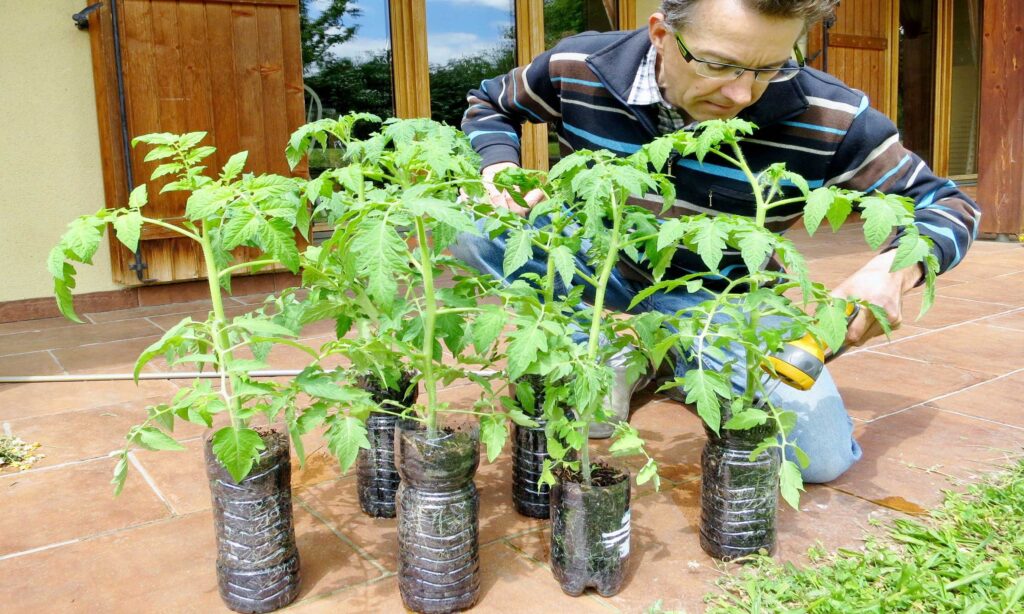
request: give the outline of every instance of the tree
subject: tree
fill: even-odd
[[[346,25],[345,20],[358,18],[362,14],[357,6],[349,6],[349,0],[300,0],[299,10],[302,51],[302,59],[305,72],[309,73],[314,66],[318,69],[333,60],[332,47],[345,43],[355,37],[359,24]],[[316,17],[310,18],[311,9],[310,4],[328,2],[327,6]]]

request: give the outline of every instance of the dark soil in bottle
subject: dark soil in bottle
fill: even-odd
[[[205,451],[206,467],[211,489],[218,554],[216,566],[220,595],[227,607],[237,612],[250,613],[272,612],[291,603],[299,593],[299,556],[295,542],[290,484],[289,441],[284,433],[268,429],[258,430],[266,445],[250,475],[237,484],[213,455],[211,441],[207,439]]]
[[[512,495],[514,506],[518,513],[533,518],[545,519],[550,517],[550,494],[548,486],[539,484],[538,481],[542,473],[544,460],[548,457],[544,422],[538,420],[539,427],[527,427],[515,425],[513,436],[513,474]]]
[[[580,475],[564,471],[555,473],[559,481],[551,490],[551,560],[552,570],[563,591],[572,596],[580,596],[587,587],[594,587],[601,596],[608,597],[620,592],[626,575],[630,544],[630,482],[628,473],[603,465],[593,465],[591,486],[582,485]]]
[[[721,430],[721,437],[708,430],[708,439],[702,454],[701,508],[700,541],[702,548],[712,557],[728,561],[763,551],[770,555],[776,546],[776,525],[778,501],[778,480],[781,458],[778,447],[761,453],[754,461],[749,460],[750,454],[766,437],[774,433],[774,425],[770,423],[750,430],[740,431]]]
[[[393,518],[395,514],[395,498],[400,481],[400,477],[395,465],[394,453],[395,429],[399,417],[374,411],[366,422],[370,449],[360,449],[357,461],[357,488],[361,509],[372,518]],[[361,387],[372,394],[375,402],[382,404],[388,399],[408,408],[416,401],[417,391],[415,387],[408,389],[413,375],[408,374],[403,377],[399,390],[388,389],[376,377],[360,376],[358,380]],[[399,411],[400,407],[390,406],[392,411]]]
[[[424,429],[400,422],[396,436],[396,450],[401,482],[397,495],[399,551],[399,588],[406,607],[417,612],[431,613],[452,612],[467,609],[476,603],[480,590],[478,523],[479,498],[473,479],[479,460],[479,433],[444,429],[431,437]]]

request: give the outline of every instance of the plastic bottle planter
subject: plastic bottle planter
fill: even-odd
[[[388,414],[375,412],[370,415],[366,423],[370,445],[370,449],[360,449],[357,464],[357,487],[361,509],[369,516],[379,518],[395,518],[395,498],[400,481],[394,458],[395,432],[399,417]],[[411,375],[403,378],[400,392],[386,389],[366,377],[360,377],[360,385],[371,393],[378,405],[389,399],[396,402],[403,407],[408,407],[415,403],[418,391],[414,387],[407,396],[403,394],[411,381]],[[392,411],[398,411],[397,407],[391,406]]]
[[[513,436],[513,478],[512,495],[514,506],[518,513],[532,518],[547,519],[550,515],[550,495],[548,486],[537,484],[543,468],[544,459],[548,457],[544,420],[535,419],[538,423],[537,427],[515,426]]]
[[[260,432],[266,447],[250,474],[240,483],[236,483],[214,456],[210,440],[206,441],[205,456],[207,473],[210,484],[218,552],[217,572],[220,595],[225,604],[233,611],[247,613],[271,612],[289,604],[297,597],[299,590],[299,557],[295,542],[290,484],[289,440],[284,433],[268,430]]]
[[[399,551],[399,587],[405,606],[414,611],[428,613],[451,612],[469,608],[477,601],[479,590],[478,495],[473,479],[479,460],[479,432],[441,431],[431,438],[424,429],[402,421],[396,433],[396,452],[401,481],[397,495]]]
[[[751,461],[749,455],[759,443],[775,431],[770,422],[763,427],[740,431],[721,430],[721,437],[707,430],[708,440],[703,450],[702,462],[700,544],[711,557],[727,561],[756,553],[763,549],[769,554],[774,552],[776,545],[776,524],[778,501],[778,477],[781,461],[778,448],[772,448]]]
[[[578,483],[561,479],[551,490],[551,561],[553,573],[564,592],[572,596],[578,596],[589,586],[594,587],[604,597],[612,596],[621,590],[627,569],[630,544],[630,482],[629,473],[606,467],[595,467],[592,474],[593,486],[586,487]]]

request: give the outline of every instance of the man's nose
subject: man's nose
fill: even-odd
[[[720,90],[724,96],[728,98],[734,105],[747,105],[753,100],[753,90],[755,86],[755,73],[747,71],[735,80],[730,81],[724,86]]]

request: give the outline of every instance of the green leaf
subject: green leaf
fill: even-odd
[[[649,160],[656,171],[661,171],[664,167],[673,149],[674,141],[671,137],[663,137],[654,140],[645,147]]]
[[[62,277],[54,279],[54,292],[59,311],[68,319],[78,323],[82,323],[82,321],[77,315],[74,310],[73,303],[73,297],[71,290],[74,286],[74,279],[75,269],[68,263],[64,263],[64,273]]]
[[[143,221],[142,214],[135,210],[133,210],[114,218],[113,223],[118,240],[127,247],[130,251],[135,252],[138,247]]]
[[[729,385],[722,374],[704,369],[689,369],[684,376],[684,388],[687,392],[686,403],[696,403],[698,414],[711,429],[717,434],[721,423],[721,414],[719,397],[728,398],[731,392]]]
[[[810,464],[810,459],[806,452],[799,447],[794,444],[791,448],[798,460],[800,467],[807,468]]]
[[[359,420],[350,416],[338,415],[326,432],[329,450],[338,460],[343,472],[347,472],[355,462],[358,456],[359,449],[370,449],[370,443],[367,437],[367,430],[364,424]]]
[[[555,269],[562,280],[564,286],[567,290],[572,286],[572,282],[576,272],[576,263],[574,254],[566,245],[558,245],[550,252],[549,256],[553,261]]]
[[[500,335],[506,323],[508,315],[502,308],[494,306],[481,306],[482,311],[475,317],[471,325],[471,337],[477,352],[482,353],[488,349]]]
[[[61,242],[79,261],[89,264],[100,243],[103,234],[94,224],[94,219],[86,215],[71,222],[66,232],[62,238]]]
[[[113,477],[110,483],[114,485],[114,496],[118,496],[122,492],[127,476],[129,459],[126,452],[122,451],[113,472]]]
[[[528,261],[532,256],[532,234],[528,231],[521,229],[516,229],[511,232],[506,243],[506,248],[503,261],[503,272],[506,277],[510,277]]]
[[[356,234],[351,245],[351,252],[354,256],[357,269],[363,272],[368,281],[367,290],[371,297],[385,307],[392,305],[397,293],[397,279],[406,264],[407,246],[395,229],[382,218],[369,218],[359,223]]]
[[[726,248],[725,234],[712,219],[705,219],[698,227],[694,237],[696,250],[709,270],[716,271]]]
[[[478,235],[479,231],[470,216],[455,204],[448,201],[435,198],[416,198],[405,201],[406,205],[413,214],[419,216],[427,216],[460,232]]]
[[[65,265],[65,255],[63,246],[60,243],[52,248],[48,254],[46,262],[47,269],[54,278],[60,280],[64,280]]]
[[[227,182],[232,180],[241,173],[247,160],[248,152],[244,151],[233,154],[228,160],[224,166],[221,175],[221,182]]]
[[[147,204],[148,200],[147,184],[142,184],[133,189],[129,196],[129,201],[128,206],[132,209],[139,209]]]
[[[171,450],[178,451],[186,449],[182,445],[158,428],[146,426],[138,429],[133,434],[132,441],[143,448],[156,451],[161,450]]]
[[[185,214],[188,219],[195,221],[219,217],[224,209],[236,194],[232,188],[210,185],[194,191],[187,200]]]
[[[886,199],[877,197],[869,197],[861,201],[862,215],[864,222],[863,230],[866,241],[872,249],[878,249],[894,229],[898,222],[897,216],[895,211]]]
[[[238,316],[232,322],[232,326],[236,326],[256,335],[260,336],[275,337],[295,337],[299,334],[291,329],[275,322],[268,320],[250,316]]]
[[[774,234],[767,230],[752,228],[738,232],[739,245],[743,261],[749,271],[756,271],[761,270],[764,264],[772,253],[774,249]]]
[[[538,351],[547,351],[548,347],[546,335],[536,324],[533,323],[525,328],[517,330],[509,335],[510,340],[508,346],[508,360],[509,378],[517,379],[526,372],[529,367],[537,360]]]
[[[508,431],[505,420],[501,417],[496,415],[485,415],[480,417],[480,436],[481,442],[485,444],[488,462],[493,462],[500,453],[508,437]]]
[[[849,193],[837,191],[827,214],[827,218],[834,232],[839,230],[851,213],[853,209],[853,205],[851,197]]]
[[[633,427],[627,426],[625,429],[618,431],[619,435],[615,442],[609,448],[609,452],[614,456],[621,456],[637,454],[643,449],[644,441],[640,438],[637,430]]]
[[[846,301],[837,300],[824,306],[816,314],[818,325],[816,329],[822,335],[822,339],[833,352],[837,351],[844,344],[847,331],[847,319],[845,307]]]
[[[754,408],[747,408],[746,410],[736,413],[725,423],[724,428],[735,430],[747,430],[763,424],[768,420],[768,414],[762,410]]]
[[[799,467],[791,461],[787,460],[783,460],[780,472],[780,493],[787,503],[795,510],[799,510],[800,491],[804,491],[802,477]]]
[[[636,481],[639,486],[653,479],[654,486],[656,490],[660,490],[660,477],[658,473],[658,466],[656,462],[653,458],[649,458],[647,461],[637,474]]]
[[[260,228],[260,239],[264,250],[267,254],[276,259],[292,273],[297,273],[300,265],[300,258],[291,223],[281,218],[274,218]]]
[[[524,427],[536,428],[539,424],[529,416],[519,409],[512,409],[508,411],[508,416],[516,425]]]
[[[231,250],[243,244],[254,241],[259,235],[261,227],[267,222],[248,207],[234,212],[233,216],[226,222],[222,230],[223,245],[225,249]]]
[[[240,483],[250,472],[254,464],[259,461],[260,452],[266,448],[265,444],[257,432],[248,428],[236,428],[228,426],[221,429],[214,433],[212,440],[212,452],[236,482]]]
[[[835,197],[835,193],[829,188],[822,187],[814,190],[807,196],[804,211],[804,224],[809,235],[813,235],[818,228],[821,222],[829,211]]]
[[[891,270],[896,271],[915,265],[924,261],[931,252],[931,245],[929,240],[921,236],[919,230],[913,226],[909,226],[899,240],[898,246]]]
[[[658,234],[657,245],[657,250],[662,250],[669,246],[674,244],[683,238],[689,229],[689,225],[684,220],[677,218],[673,218],[661,224]]]

